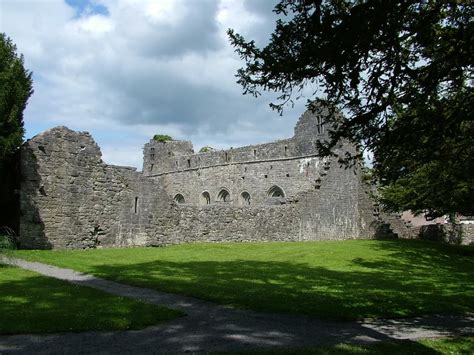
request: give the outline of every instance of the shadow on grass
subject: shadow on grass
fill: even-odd
[[[473,258],[465,255],[467,249],[427,243],[386,242],[373,245],[376,251],[384,252],[385,258],[367,260],[359,257],[351,261],[346,269],[340,270],[294,262],[244,260],[175,262],[162,260],[124,265],[101,265],[91,266],[93,274],[128,284],[192,296],[220,303],[267,312],[297,313],[328,319],[396,318],[436,313],[462,313],[474,310],[474,290],[473,281],[474,263]]]
[[[115,296],[92,289],[45,277],[23,270],[6,266],[0,264],[0,334],[43,333],[94,330],[138,329],[162,321],[176,318],[180,313],[175,311]]]
[[[393,354],[403,355],[407,354],[420,355],[429,355],[442,354],[442,353],[421,343],[408,340],[392,341],[384,341],[366,345],[356,344],[341,344],[330,347],[321,347],[298,349],[289,349],[269,351],[256,351],[255,353],[260,355],[269,354],[303,354],[326,355],[347,355],[362,354],[366,355]]]

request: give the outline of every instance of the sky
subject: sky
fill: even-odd
[[[276,16],[272,11],[277,0],[0,0],[0,32],[4,32],[17,46],[17,51],[24,55],[25,67],[33,72],[34,92],[24,113],[24,120],[27,139],[50,128],[62,125],[78,131],[89,131],[101,148],[103,161],[110,164],[132,166],[142,169],[142,147],[155,134],[167,134],[176,139],[192,140],[195,151],[208,145],[220,150],[292,137],[295,123],[305,108],[305,98],[297,102],[294,108],[288,107],[281,116],[267,105],[275,99],[276,94],[265,94],[258,98],[242,94],[242,87],[236,83],[235,73],[244,64],[230,44],[226,32],[229,27],[262,46],[267,43],[275,26]]]

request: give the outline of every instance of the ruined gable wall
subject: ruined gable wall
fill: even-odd
[[[94,247],[99,244],[105,246],[119,246],[141,244],[146,244],[148,236],[145,230],[151,212],[169,207],[167,195],[149,179],[144,179],[134,168],[118,167],[102,163],[100,149],[88,133],[78,133],[63,127],[58,127],[37,136],[25,143],[22,149],[22,186],[20,199],[21,213],[19,245],[23,248],[85,248]],[[135,212],[135,199],[137,199],[137,208]]]

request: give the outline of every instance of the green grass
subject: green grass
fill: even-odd
[[[415,355],[420,354],[449,354],[451,355],[472,354],[474,349],[474,337],[457,337],[453,338],[427,339],[416,341],[405,340],[383,341],[367,345],[345,344],[341,344],[330,347],[325,347],[298,349],[290,349],[274,351],[257,351],[251,353],[264,354],[304,354],[327,355],[346,355],[353,354],[370,355],[389,354],[402,355],[411,354]]]
[[[334,242],[213,244],[191,244],[160,248],[104,249],[81,251],[10,251],[15,256],[70,268],[125,283],[198,297],[216,302],[259,311],[295,313],[330,319],[354,319],[384,317],[407,317],[432,313],[462,313],[474,310],[474,249],[420,241],[391,241],[353,240]]]
[[[77,286],[66,282],[42,276],[32,272],[0,264],[0,334],[41,333],[96,330],[108,330],[137,329],[163,321],[169,320],[181,315],[180,312],[112,295],[86,287]]]

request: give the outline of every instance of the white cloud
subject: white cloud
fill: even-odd
[[[25,112],[25,125],[28,137],[56,125],[65,125],[77,130],[90,131],[101,147],[107,162],[141,167],[141,148],[154,133],[166,133],[180,139],[192,140],[196,148],[209,144],[219,148],[243,145],[291,136],[296,119],[303,111],[302,105],[296,110],[289,110],[285,119],[268,109],[269,95],[256,99],[241,94],[242,90],[235,82],[235,71],[244,64],[234,52],[227,39],[226,30],[230,27],[250,38],[256,38],[261,44],[266,41],[274,26],[274,17],[271,12],[271,2],[250,0],[245,2],[226,0],[175,1],[110,0],[94,1],[77,16],[78,11],[59,0],[30,1],[0,0],[0,31],[11,37],[25,57],[25,66],[34,72],[34,93]],[[93,12],[96,6],[102,6],[107,11]]]

